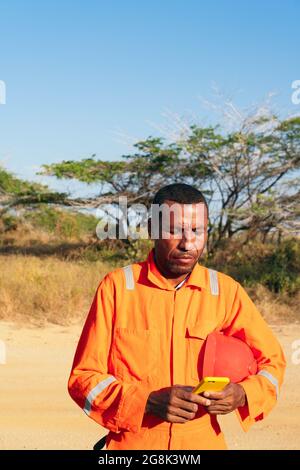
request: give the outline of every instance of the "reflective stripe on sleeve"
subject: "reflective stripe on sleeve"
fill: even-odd
[[[276,390],[276,397],[278,400],[279,392],[279,386],[277,378],[272,375],[271,373],[266,370],[260,370],[257,375],[259,375],[263,376],[269,380],[274,386]]]
[[[217,271],[213,270],[214,269],[209,269],[210,284],[211,294],[214,295],[219,295],[219,287],[218,282]]]
[[[134,279],[133,274],[132,265],[128,265],[122,268],[124,272],[125,278],[126,289],[129,290],[134,290]]]
[[[86,399],[85,404],[83,410],[87,415],[89,415],[91,411],[91,409],[93,402],[98,395],[106,388],[112,383],[117,380],[114,376],[110,376],[98,383],[89,393]]]

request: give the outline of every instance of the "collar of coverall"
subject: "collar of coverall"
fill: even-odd
[[[171,290],[176,290],[176,286],[174,286],[162,275],[158,269],[154,260],[154,247],[150,252],[147,259],[147,268],[148,266],[147,274],[148,280],[162,289]],[[197,263],[194,267],[188,279],[184,284],[185,287],[192,285],[198,287],[205,289],[209,289],[209,282],[207,270],[202,266]]]

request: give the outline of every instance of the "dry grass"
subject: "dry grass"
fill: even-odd
[[[15,230],[2,233],[1,232],[0,247],[12,247],[16,249],[21,248],[29,248],[36,246],[45,247],[61,243],[69,243],[69,244],[81,242],[85,242],[87,243],[91,241],[90,235],[76,236],[64,236],[56,232],[43,230],[33,227],[29,222],[22,222]]]
[[[291,296],[287,294],[275,294],[271,292],[265,287],[261,285],[256,286],[247,290],[251,298],[268,323],[282,323],[299,322],[299,314],[300,292],[298,291],[295,295]]]
[[[0,256],[0,318],[22,324],[43,325],[48,322],[65,325],[75,322],[86,316],[94,294],[101,279],[112,268],[100,261],[93,262],[64,260],[53,256],[38,257],[19,255]],[[300,293],[292,297],[285,295],[274,294],[260,284],[253,288],[247,289],[258,308],[269,323],[284,323],[298,320],[298,309]]]
[[[42,325],[48,322],[59,324],[68,324],[86,315],[97,286],[109,268],[100,261],[94,263],[74,262],[61,260],[54,257],[47,257],[41,258],[30,256],[13,255],[0,257],[0,319],[29,324]]]

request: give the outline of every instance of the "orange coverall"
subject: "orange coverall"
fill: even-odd
[[[241,285],[228,276],[196,264],[187,281],[177,290],[160,273],[155,265],[152,249],[146,261],[115,270],[104,277],[97,290],[78,344],[69,381],[69,393],[87,415],[109,430],[106,442],[107,449],[225,449],[226,445],[216,417],[207,413],[204,407],[200,406],[194,419],[185,423],[169,423],[153,415],[144,415],[147,398],[151,391],[177,384],[195,386],[202,377],[203,344],[208,334],[216,329],[244,340],[251,347],[258,362],[258,374],[247,378],[242,382],[247,398],[247,405],[236,410],[243,429],[247,430],[252,424],[266,416],[275,404],[285,367],[285,359],[280,345]]]

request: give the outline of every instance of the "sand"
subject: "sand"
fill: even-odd
[[[2,364],[0,355],[0,373],[1,377],[0,396],[1,405],[0,418],[0,449],[92,449],[94,443],[107,432],[86,416],[71,399],[67,392],[67,381],[75,349],[81,329],[77,326],[67,327],[52,325],[42,329],[21,327],[5,322],[0,322],[0,341],[5,342],[6,354],[6,364]],[[300,340],[300,324],[274,325],[272,327],[284,348],[288,364],[285,381],[277,407],[272,412],[265,420],[258,423],[247,433],[242,432],[234,413],[221,418],[229,449],[300,449],[300,364],[294,364],[292,360],[292,345],[295,340]]]

